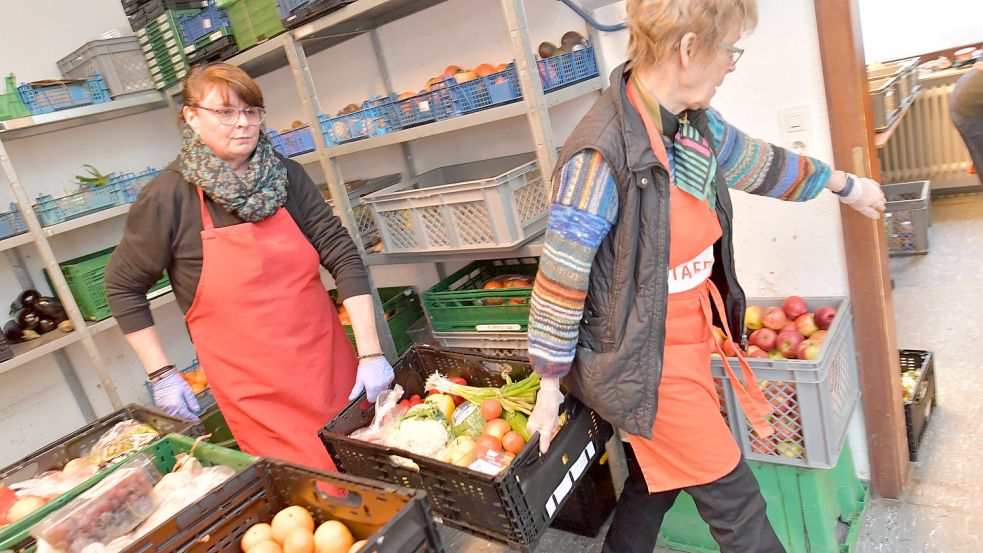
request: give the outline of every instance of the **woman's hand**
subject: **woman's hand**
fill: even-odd
[[[560,425],[559,410],[564,398],[562,393],[559,389],[559,378],[543,378],[540,383],[540,389],[537,395],[536,403],[527,423],[527,429],[530,434],[539,433],[539,445],[541,454],[546,454],[553,437]]]
[[[368,401],[374,402],[381,392],[388,389],[394,377],[393,368],[385,357],[379,357],[362,360],[359,364],[357,371],[355,384],[348,399],[352,401],[358,398],[364,390]]]
[[[840,197],[840,201],[852,207],[864,216],[873,219],[879,219],[881,213],[885,211],[886,201],[880,185],[872,179],[863,178],[840,171],[836,171],[829,180],[828,188]]]
[[[190,386],[176,370],[172,369],[171,372],[153,382],[152,385],[154,400],[157,407],[169,415],[198,422],[199,420],[195,413],[201,409]]]

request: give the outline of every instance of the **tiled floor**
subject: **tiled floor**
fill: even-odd
[[[913,465],[908,488],[902,501],[873,500],[854,553],[974,553],[983,552],[983,393],[983,279],[983,195],[976,194],[936,200],[932,205],[934,222],[930,230],[930,255],[891,259],[892,275],[895,281],[894,300],[899,347],[935,351],[939,403],[925,433],[919,463]],[[537,552],[599,552],[601,539],[589,539],[550,529],[540,543]],[[502,553],[509,549],[442,527],[446,547],[451,552]],[[670,551],[658,547],[655,552],[664,553]]]

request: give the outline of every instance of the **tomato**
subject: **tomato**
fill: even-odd
[[[423,402],[423,400],[419,395],[415,394],[410,398],[409,403],[409,407],[412,407],[416,405],[424,403]]]
[[[454,377],[447,379],[452,382],[464,386],[468,386],[467,382],[464,378],[458,377]],[[455,405],[459,405],[467,401],[462,397],[452,394],[448,394],[454,401]]]
[[[508,431],[502,438],[503,449],[514,454],[518,454],[525,445],[525,441],[516,431]]]
[[[481,404],[481,413],[484,418],[489,421],[500,417],[502,413],[502,408],[501,404],[498,400],[491,398],[484,400]]]
[[[400,407],[401,406],[406,407],[408,408],[410,405],[410,401],[406,399],[404,399],[399,402]]]
[[[490,450],[498,452],[502,452],[502,443],[500,439],[494,436],[488,435],[487,434],[480,437],[476,440],[476,454],[480,457],[485,452]]]
[[[507,433],[511,431],[511,427],[508,422],[500,418],[496,418],[487,422],[483,430],[483,435],[490,435],[502,440]]]

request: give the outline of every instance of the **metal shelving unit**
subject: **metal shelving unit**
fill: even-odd
[[[149,92],[116,101],[0,123],[0,168],[5,174],[29,229],[28,233],[0,241],[0,251],[34,243],[76,330],[66,335],[48,334],[37,340],[14,346],[15,357],[0,364],[0,374],[75,343],[82,343],[103,388],[115,408],[123,405],[92,337],[118,324],[114,318],[92,323],[83,320],[49,244],[50,237],[126,214],[130,205],[118,206],[56,225],[42,228],[8,157],[3,142],[168,107],[179,108],[180,84],[163,91]],[[597,56],[600,76],[544,95],[536,64],[536,57],[529,35],[524,0],[499,0],[504,14],[523,97],[523,101],[334,147],[325,146],[323,135],[316,131],[315,151],[293,158],[303,164],[320,163],[335,202],[334,210],[349,230],[357,228],[338,160],[342,156],[400,144],[405,158],[404,177],[416,176],[407,142],[523,116],[527,118],[537,158],[546,172],[555,164],[557,152],[548,108],[601,90],[607,83],[601,55]],[[260,44],[228,60],[254,77],[288,66],[308,120],[316,123],[321,106],[306,57],[357,36],[368,33],[375,47],[376,60],[385,85],[391,89],[389,75],[376,30],[381,26],[435,6],[447,0],[360,0],[319,19]],[[540,256],[543,240],[541,235],[516,248],[433,254],[393,254],[367,253],[360,239],[355,241],[367,265],[418,263],[436,263],[440,273],[443,262],[517,256]],[[392,360],[396,353],[378,294],[372,286],[379,332],[384,350]],[[152,308],[175,301],[171,292],[151,300]],[[598,52],[600,45],[591,31]]]

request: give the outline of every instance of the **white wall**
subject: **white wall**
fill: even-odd
[[[937,0],[930,2],[922,0],[859,0],[865,55],[867,62],[884,61],[909,57],[969,44],[983,44],[983,3],[978,0]]]

